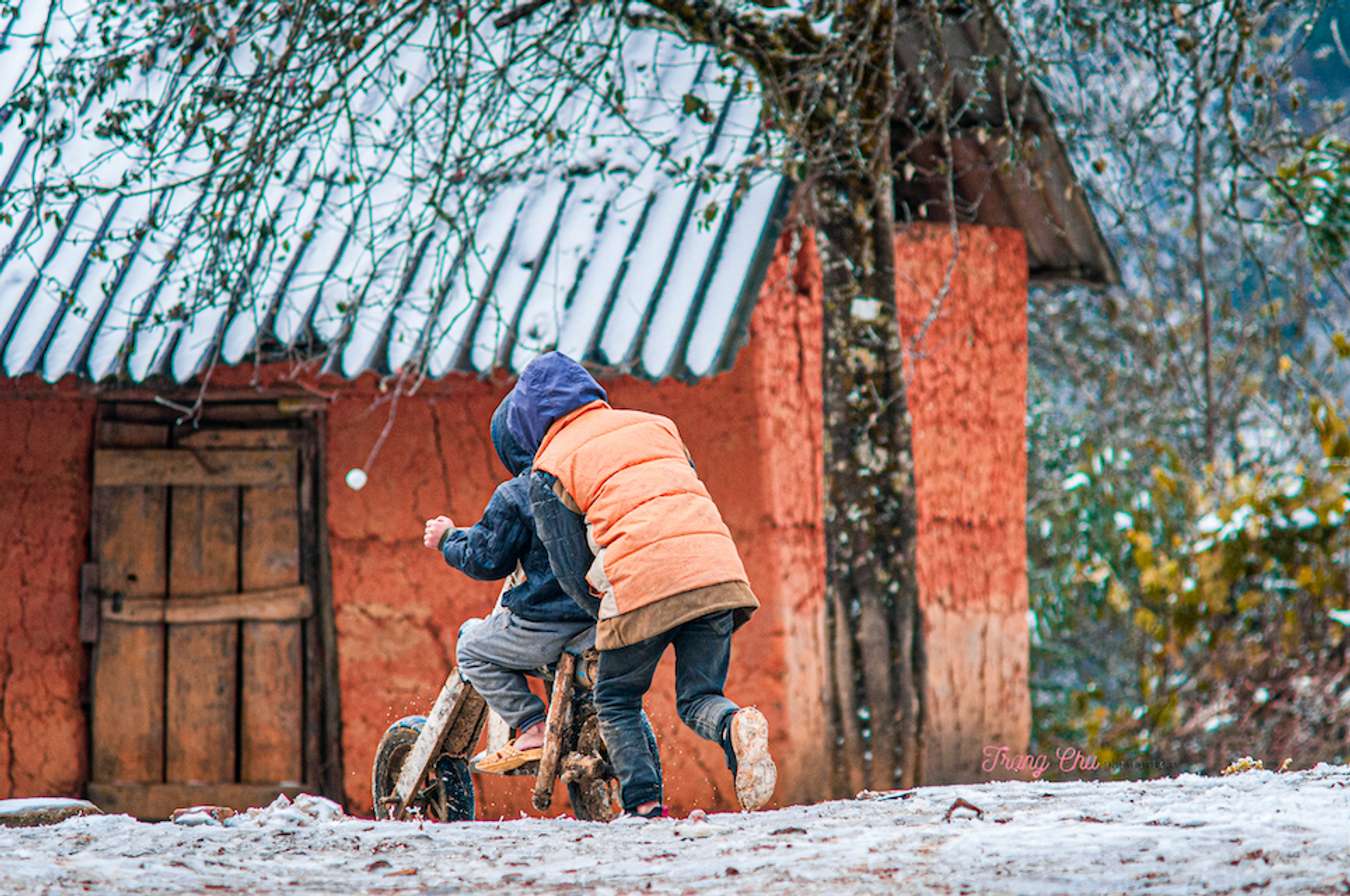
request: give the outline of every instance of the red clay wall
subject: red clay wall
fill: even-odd
[[[79,569],[87,555],[90,496],[89,480],[93,403],[67,387],[22,388],[6,383],[0,385],[0,796],[80,792],[86,772],[86,718],[79,702],[85,655],[77,637]]]
[[[1016,753],[1025,752],[1030,732],[1025,521],[1026,493],[1025,417],[1027,373],[1027,260],[1022,233],[1008,228],[962,227],[955,275],[925,336],[907,353],[919,516],[917,559],[927,658],[925,749],[922,778],[926,784],[988,779],[979,769],[985,744],[1006,744]],[[946,226],[914,226],[897,237],[897,277],[903,334],[911,341],[931,312],[954,249]]]
[[[464,619],[490,611],[499,585],[474,582],[446,568],[438,555],[419,546],[423,519],[445,511],[461,524],[476,520],[496,484],[506,477],[487,438],[488,418],[509,384],[455,376],[399,401],[394,422],[360,493],[343,485],[347,470],[364,462],[390,415],[374,380],[322,384],[341,396],[328,409],[329,530],[338,641],[346,795],[353,811],[369,810],[369,767],[378,738],[391,720],[428,709],[453,660],[457,629]],[[605,382],[615,404],[659,412],[675,418],[738,543],[763,608],[736,637],[729,694],[766,710],[782,765],[781,803],[818,797],[820,675],[819,602],[824,583],[820,464],[818,276],[809,246],[797,271],[782,254],[776,260],[751,325],[751,338],[732,372],[692,386],[619,378]],[[0,466],[5,498],[0,540],[0,795],[77,794],[85,778],[86,718],[78,701],[86,664],[77,636],[79,567],[88,557],[90,442],[95,404],[86,387],[52,387],[29,379],[5,383],[0,403]],[[734,800],[719,748],[694,736],[678,720],[673,707],[672,662],[667,658],[647,704],[662,745],[669,800],[675,809],[730,807]],[[480,779],[480,816],[498,818],[530,809],[528,779]],[[254,370],[218,371],[212,387],[238,389],[250,383]],[[284,378],[284,369],[264,370],[267,382]]]
[[[920,514],[919,573],[929,651],[927,780],[976,778],[980,747],[993,740],[1022,750],[1027,737],[1024,418],[1026,373],[1026,250],[1015,230],[964,229],[961,259],[950,292],[910,367]],[[615,403],[665,413],[677,421],[738,542],[764,609],[736,637],[729,694],[766,709],[781,770],[780,804],[825,797],[828,731],[820,708],[823,684],[819,272],[809,235],[796,267],[776,257],[735,371],[693,386],[622,379],[606,382]],[[498,586],[468,581],[417,544],[423,519],[440,511],[470,523],[504,475],[487,440],[487,419],[507,386],[457,376],[404,399],[363,492],[351,492],[341,481],[350,467],[361,466],[389,416],[373,381],[327,384],[342,394],[329,410],[330,532],[342,699],[346,792],[353,810],[368,810],[369,763],[380,734],[392,719],[428,708],[452,660],[458,623],[491,608]],[[79,701],[85,655],[77,640],[78,574],[88,552],[90,442],[94,404],[86,391],[25,382],[0,385],[0,765],[0,796],[79,792],[85,776],[86,722]],[[684,730],[674,712],[669,660],[648,702],[662,747],[671,804],[676,810],[732,803],[719,749]],[[896,240],[905,332],[926,315],[951,252],[943,229],[914,228]],[[513,815],[529,807],[527,779],[481,780],[481,816]],[[251,370],[220,374],[220,386],[244,386]]]

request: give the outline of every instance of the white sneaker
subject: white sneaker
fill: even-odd
[[[738,800],[743,811],[754,811],[764,806],[772,796],[776,785],[777,770],[769,752],[767,719],[756,707],[746,707],[737,711],[731,720],[730,735],[733,752],[736,756],[737,770],[735,777],[735,787]]]

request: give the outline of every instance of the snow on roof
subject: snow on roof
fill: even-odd
[[[697,379],[729,369],[746,334],[749,315],[774,244],[789,190],[786,179],[765,173],[753,178],[733,204],[731,183],[704,185],[674,173],[653,146],[590,112],[599,142],[460,197],[471,221],[472,241],[444,226],[410,239],[396,212],[416,201],[415,171],[373,184],[366,205],[333,201],[343,191],[333,159],[361,156],[363,169],[400,172],[398,158],[381,159],[378,140],[354,139],[345,146],[299,147],[278,166],[263,199],[305,239],[261,254],[249,281],[256,298],[246,303],[192,293],[191,266],[203,254],[193,225],[203,206],[204,178],[180,187],[71,200],[59,217],[23,212],[0,220],[0,369],[11,378],[33,372],[52,382],[70,374],[88,380],[192,380],[214,362],[233,365],[255,358],[322,356],[326,369],[347,376],[396,372],[415,362],[436,379],[454,372],[519,371],[535,354],[555,348],[598,366],[655,378]],[[619,63],[647,87],[643,109],[648,133],[670,133],[684,156],[730,171],[758,152],[759,97],[740,91],[705,49],[688,47],[672,37],[639,32],[631,36]],[[45,164],[76,170],[101,150],[89,127],[78,131],[61,147],[59,163],[39,154],[7,102],[37,58],[36,40],[47,4],[22,2],[0,26],[0,192],[24,189]],[[48,60],[78,53],[84,36],[80,20],[58,15],[45,52]],[[133,76],[121,95],[157,96],[166,74],[154,69]],[[210,169],[206,155],[186,153],[177,162],[178,183]],[[369,88],[372,102],[386,112],[406,87],[381,85]],[[687,92],[703,97],[713,116],[679,114]],[[424,76],[425,60],[412,59],[409,84]],[[99,168],[100,182],[114,182],[119,172]],[[152,216],[173,226],[143,228]],[[711,201],[720,205],[710,224],[705,214]],[[103,157],[104,168],[129,162]]]
[[[430,161],[406,159],[378,122],[392,113],[396,122],[431,76],[425,45],[410,44],[396,79],[386,71],[360,73],[354,94],[368,125],[339,139],[295,146],[269,173],[261,203],[294,238],[273,240],[248,268],[247,282],[233,297],[194,286],[208,267],[206,230],[209,157],[200,147],[182,152],[161,179],[133,191],[62,200],[0,216],[0,375],[101,380],[193,380],[213,363],[319,356],[327,370],[349,377],[414,369],[437,379],[453,372],[519,371],[535,354],[555,348],[594,366],[648,377],[694,380],[729,369],[744,338],[792,186],[783,177],[760,170],[734,193],[728,172],[748,172],[763,149],[759,98],[707,51],[653,31],[636,31],[607,63],[630,89],[624,122],[603,107],[577,110],[571,145],[472,178],[428,222]],[[1041,96],[1013,64],[1013,71],[962,75],[954,85],[970,126],[951,135],[960,169],[955,186],[960,220],[1019,228],[1026,237],[1032,280],[1114,283],[1119,275]],[[100,145],[91,112],[54,154],[39,152],[9,100],[40,57],[36,43],[49,4],[25,1],[0,14],[0,211],[38,179],[59,182],[67,171],[96,172],[100,184],[114,184],[135,162]],[[901,218],[944,219],[947,185],[930,157],[940,141],[923,126],[900,115],[892,131],[911,164],[896,189]],[[956,58],[1014,57],[1005,32],[973,15],[955,18],[943,31]],[[81,55],[91,8],[54,17],[41,56],[45,65]],[[155,66],[133,72],[118,96],[155,99],[175,74]],[[1025,137],[1025,166],[1004,166],[1007,146],[982,134],[1015,124]],[[903,40],[898,58],[907,90],[922,93],[928,76]],[[511,121],[516,109],[487,108],[458,121]],[[229,66],[246,74],[255,64],[241,44]],[[350,165],[377,176],[352,183],[342,173]],[[689,114],[688,98],[697,97],[701,114]]]

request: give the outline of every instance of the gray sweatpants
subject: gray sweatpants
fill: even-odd
[[[530,691],[524,672],[539,670],[556,662],[565,646],[594,625],[590,622],[538,622],[521,618],[503,608],[484,619],[469,620],[460,629],[456,655],[460,673],[482,696],[490,708],[513,728],[520,730],[546,719],[545,703]]]

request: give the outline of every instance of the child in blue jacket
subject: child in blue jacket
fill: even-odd
[[[498,610],[484,620],[473,620],[461,629],[456,656],[461,675],[479,692],[491,709],[519,733],[513,742],[476,762],[475,770],[485,773],[505,773],[542,757],[546,704],[531,692],[524,674],[556,663],[565,646],[594,626],[595,620],[562,590],[552,572],[546,551],[537,536],[530,511],[528,470],[533,455],[519,448],[505,426],[509,396],[492,415],[490,431],[498,456],[514,477],[496,488],[480,520],[471,527],[457,528],[449,517],[439,516],[426,521],[423,544],[440,551],[448,565],[478,580],[509,579]]]

